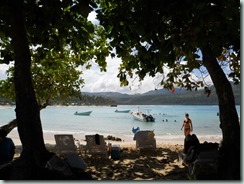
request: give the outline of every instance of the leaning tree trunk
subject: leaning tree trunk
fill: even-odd
[[[36,99],[35,94],[32,83],[31,70],[30,72],[31,62],[31,57],[27,39],[26,31],[25,27],[23,11],[23,0],[11,0],[9,1],[10,19],[9,17],[11,28],[12,45],[13,47],[15,56],[14,77],[15,88],[16,98],[16,115],[18,127],[18,131],[19,135],[23,148],[21,155],[15,165],[15,172],[13,172],[13,179],[34,179],[38,173],[36,172],[36,168],[43,165],[48,159],[49,153],[46,149],[44,142],[42,129],[40,117],[40,111]]]
[[[212,52],[208,47],[202,49],[203,55],[203,63],[206,67],[210,75],[215,87],[218,98],[219,105],[220,119],[220,128],[222,129],[223,139],[223,144],[220,150],[220,159],[219,172],[221,179],[240,180],[240,127],[239,123],[238,116],[235,105],[235,101],[231,85],[227,78],[225,74],[218,63],[216,57],[212,53]]]
[[[8,134],[15,128],[17,127],[17,119],[15,119],[11,121],[7,124],[0,127],[0,129],[5,130],[7,133]]]

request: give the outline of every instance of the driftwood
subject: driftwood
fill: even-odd
[[[8,135],[16,126],[17,128],[17,119],[15,119],[11,121],[7,124],[0,127],[0,129],[5,130],[7,133]]]

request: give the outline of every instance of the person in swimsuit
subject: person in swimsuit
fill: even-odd
[[[193,127],[191,119],[190,120],[189,115],[187,112],[185,115],[185,118],[182,125],[181,130],[184,128],[184,135],[186,136],[190,134],[190,132],[194,131],[193,130]]]

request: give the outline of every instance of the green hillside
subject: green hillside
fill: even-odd
[[[216,93],[214,88],[212,86],[211,89],[211,94],[208,98],[205,93],[204,95],[204,90],[192,91],[188,91],[177,89],[175,93],[173,93],[170,91],[162,90],[158,90],[155,92],[149,92],[142,94],[131,95],[123,94],[119,94],[117,93],[113,95],[105,93],[97,93],[96,95],[100,96],[107,97],[109,96],[116,104],[125,105],[175,105],[179,104],[186,105],[217,105],[218,101]],[[238,106],[241,102],[240,87],[240,85],[232,85],[236,103]]]
[[[179,105],[217,105],[218,101],[216,93],[214,87],[210,87],[211,91],[211,95],[208,97],[204,94],[204,90],[192,91],[188,91],[176,88],[175,92],[173,93],[170,91],[162,89],[154,91],[150,91],[143,94],[137,94],[133,95],[123,94],[116,92],[89,93],[87,92],[82,93],[81,98],[77,99],[78,98],[73,98],[62,100],[57,99],[52,101],[49,105],[58,105],[56,104],[63,105],[109,105],[113,104],[124,105]],[[232,85],[235,98],[236,104],[239,105],[241,104],[241,89],[240,85]],[[0,98],[0,104],[4,105],[5,104],[11,104],[11,102],[4,98]]]

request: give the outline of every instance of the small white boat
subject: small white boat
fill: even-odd
[[[129,113],[131,111],[129,110],[117,110],[116,108],[115,112],[120,113]]]
[[[130,115],[132,115],[134,119],[145,122],[154,122],[155,120],[155,119],[152,115],[148,115],[143,113],[140,111],[134,111],[130,113],[132,114]]]
[[[73,114],[76,115],[84,116],[88,116],[93,112],[91,111],[81,112],[77,112],[77,111]]]

